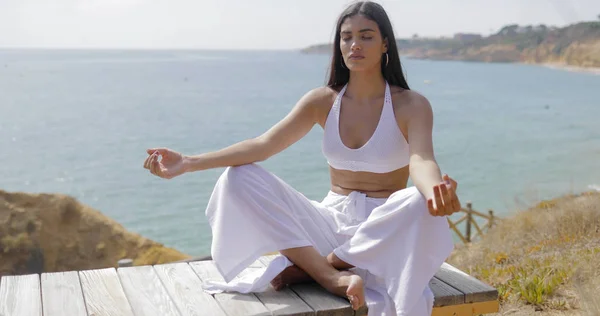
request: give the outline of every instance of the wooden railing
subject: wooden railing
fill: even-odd
[[[473,210],[471,202],[467,202],[466,207],[460,210],[461,213],[466,213],[460,219],[453,221],[448,217],[448,222],[451,228],[463,243],[467,244],[479,237],[482,237],[487,230],[495,225],[496,222],[500,220],[499,218],[494,216],[494,212],[489,209],[487,214]],[[457,226],[463,222],[467,222],[465,224],[464,235]],[[481,227],[476,218],[483,218],[486,222]],[[473,234],[473,227],[475,230],[475,234]]]

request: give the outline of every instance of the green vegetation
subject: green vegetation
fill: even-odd
[[[593,192],[579,195],[571,195],[540,203],[509,218],[504,219],[479,241],[467,246],[457,248],[450,258],[449,263],[498,289],[501,303],[501,311],[522,310],[525,316],[534,311],[543,311],[551,314],[561,311],[584,313],[583,315],[600,315],[600,301],[595,293],[600,292],[600,193]]]

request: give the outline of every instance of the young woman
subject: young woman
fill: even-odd
[[[217,182],[206,210],[213,234],[212,257],[225,280],[229,282],[262,254],[278,251],[282,254],[247,289],[239,284],[213,284],[213,290],[258,291],[270,283],[276,290],[293,283],[314,280],[333,293],[348,298],[355,310],[367,303],[370,315],[430,315],[434,298],[427,284],[454,247],[445,216],[458,211],[461,207],[456,194],[457,183],[446,175],[442,176],[434,155],[432,141],[433,108],[425,97],[409,89],[403,73],[392,27],[386,12],[379,4],[366,1],[352,4],[341,14],[337,23],[329,81],[327,85],[308,92],[301,98],[286,117],[258,137],[245,140],[214,152],[188,156],[166,148],[150,148],[144,166],[154,175],[168,179],[189,172],[221,167],[227,167]],[[331,184],[330,190],[321,202],[309,200],[273,174],[256,164],[282,151],[305,136],[317,123],[325,130],[321,148],[329,164]],[[406,188],[409,175],[415,187]]]

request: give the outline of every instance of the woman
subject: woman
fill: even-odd
[[[355,310],[365,304],[365,290],[370,315],[430,315],[434,298],[427,284],[454,247],[445,216],[458,211],[461,207],[456,194],[456,182],[446,175],[442,176],[434,157],[432,141],[432,109],[426,98],[410,89],[403,75],[394,35],[388,16],[380,5],[368,1],[351,4],[341,15],[337,23],[329,81],[327,85],[308,92],[300,99],[287,116],[263,134],[217,151],[193,156],[187,156],[165,148],[148,149],[144,166],[157,176],[168,179],[189,172],[219,167],[228,167],[217,182],[206,210],[213,233],[212,256],[224,279],[229,282],[262,254],[278,251],[282,254],[247,289],[239,284],[213,284],[213,290],[233,290],[244,292],[263,290],[265,281],[277,289],[292,283],[313,279],[331,292],[348,298]],[[287,148],[307,134],[318,123],[324,130],[322,149],[329,163],[331,188],[323,202],[312,201],[254,162],[263,161]],[[406,189],[409,174],[415,186]]]

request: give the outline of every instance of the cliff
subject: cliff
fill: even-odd
[[[70,196],[55,194],[42,194],[12,193],[0,190],[0,275],[64,271],[114,267],[121,258],[134,258],[134,265],[164,263],[189,258],[188,256],[138,235],[127,231],[119,224],[96,210],[82,204]]]
[[[418,59],[474,61],[487,62],[513,62],[543,64],[550,64],[581,67],[600,67],[600,22],[583,22],[560,28],[542,25],[532,26],[507,25],[496,33],[486,37],[476,34],[457,34],[452,38],[420,38],[416,35],[410,39],[401,39],[396,41],[401,55]],[[329,53],[332,45],[316,45],[301,50],[306,53]]]
[[[506,218],[493,228],[480,240],[466,246],[457,247],[449,259],[449,263],[478,278],[496,287],[499,291],[501,303],[501,314],[520,315],[564,315],[600,315],[600,300],[596,294],[600,292],[600,192],[591,192],[578,195],[569,195],[546,201]]]

